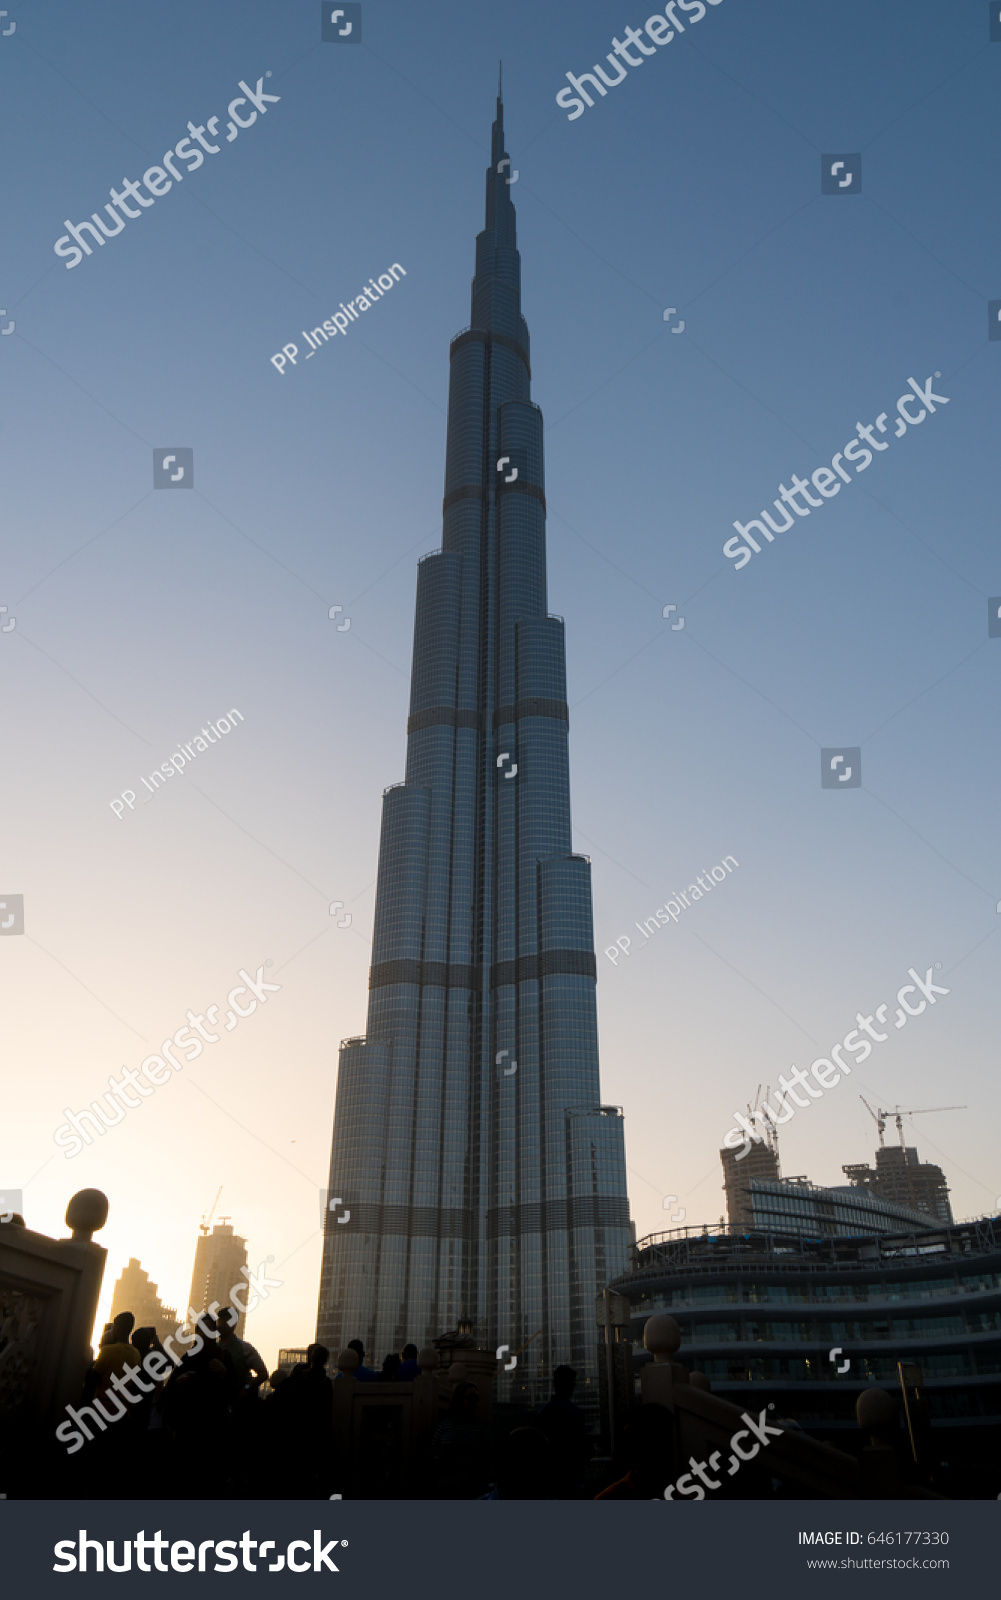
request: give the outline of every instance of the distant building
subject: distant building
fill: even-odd
[[[714,1392],[755,1413],[771,1402],[779,1415],[795,1418],[804,1430],[839,1443],[856,1432],[854,1408],[860,1392],[875,1382],[899,1394],[897,1362],[919,1367],[939,1452],[955,1466],[965,1461],[971,1474],[978,1461],[996,1462],[1001,1404],[1001,1217],[847,1238],[805,1238],[800,1232],[679,1229],[639,1240],[633,1270],[615,1279],[609,1288],[630,1300],[635,1362],[644,1362],[643,1329],[649,1315],[665,1311],[677,1320],[683,1338],[677,1359],[709,1376]]]
[[[230,1304],[230,1291],[235,1288],[247,1289],[247,1276],[242,1270],[248,1263],[245,1239],[236,1235],[228,1220],[223,1219],[210,1230],[202,1223],[196,1249],[188,1307],[189,1315],[206,1311],[217,1301],[220,1308]],[[244,1337],[245,1314],[241,1313],[236,1328],[237,1337]]]
[[[805,1177],[772,1180],[752,1179],[748,1187],[744,1225],[750,1231],[799,1233],[811,1238],[848,1237],[934,1228],[936,1221],[924,1213],[873,1194],[867,1189],[846,1185],[827,1188],[814,1185]]]
[[[886,1146],[877,1150],[875,1170],[866,1164],[845,1165],[842,1169],[853,1187],[867,1190],[879,1199],[908,1207],[940,1223],[949,1224],[953,1222],[948,1185],[941,1168],[934,1164],[920,1161],[915,1147]]]
[[[154,1327],[161,1342],[176,1330],[179,1320],[176,1309],[163,1306],[158,1295],[158,1285],[150,1281],[149,1275],[142,1267],[138,1259],[131,1258],[115,1284],[111,1308],[111,1321],[122,1312],[131,1312],[135,1318],[135,1327]]]
[[[753,1226],[753,1209],[751,1201],[750,1185],[752,1180],[781,1181],[777,1152],[766,1143],[752,1144],[742,1159],[738,1159],[740,1152],[725,1148],[720,1151],[724,1172],[724,1183],[728,1221],[731,1226]]]
[[[945,1177],[938,1166],[920,1162],[915,1148],[882,1147],[876,1151],[876,1169],[864,1164],[843,1166],[849,1184],[819,1187],[802,1176],[781,1178],[776,1142],[767,1141],[752,1145],[741,1158],[741,1152],[725,1148],[720,1151],[730,1230],[797,1232],[810,1237],[846,1237],[949,1224],[953,1221]]]

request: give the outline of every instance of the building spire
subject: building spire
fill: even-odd
[[[499,68],[498,94],[495,119],[492,127],[491,150],[491,170],[487,178],[493,186],[500,177],[500,186],[510,198],[510,184],[504,183],[502,174],[498,166],[506,154],[503,115],[503,104],[501,94],[501,77]]]

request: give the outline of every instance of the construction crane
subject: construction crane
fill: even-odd
[[[207,1235],[209,1233],[211,1222],[220,1198],[223,1186],[220,1184],[210,1210],[207,1215],[203,1214],[202,1220],[200,1226],[200,1232]]]
[[[885,1146],[884,1132],[888,1118],[892,1117],[895,1122],[901,1148],[905,1148],[902,1119],[906,1116],[935,1113],[963,1109],[967,1109],[966,1105],[934,1108],[919,1108],[908,1110],[897,1106],[891,1109],[881,1108],[873,1109],[861,1094],[860,1098],[877,1124],[880,1148]]]
[[[885,1114],[880,1110],[879,1112],[873,1110],[864,1096],[860,1094],[859,1098],[877,1124],[880,1148],[884,1147]]]
[[[770,1086],[766,1086],[765,1092],[766,1104],[759,1113],[758,1108],[761,1097],[761,1086],[759,1082],[753,1107],[748,1103],[749,1119],[753,1122],[757,1119],[763,1123],[765,1131],[764,1138],[767,1147],[775,1158],[776,1164],[776,1172],[780,1176],[778,1138],[777,1128],[769,1112],[768,1101],[771,1093]]]

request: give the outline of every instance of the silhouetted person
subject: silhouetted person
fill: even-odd
[[[87,1404],[92,1400],[99,1381],[96,1365],[96,1358],[92,1351],[91,1362],[85,1374],[81,1394],[81,1402]],[[110,1322],[105,1325],[99,1340],[98,1354],[112,1342],[114,1337],[114,1324]]]
[[[256,1348],[248,1341],[239,1339],[234,1332],[240,1316],[234,1307],[225,1307],[220,1311],[217,1319],[219,1332],[218,1347],[225,1355],[232,1386],[235,1394],[251,1389],[254,1395],[268,1376],[267,1367]]]
[[[294,1498],[326,1497],[331,1490],[325,1486],[332,1472],[333,1428],[333,1385],[325,1370],[329,1355],[327,1348],[318,1344],[308,1346],[306,1363],[297,1365],[274,1396],[275,1427],[272,1437],[283,1453],[281,1473],[275,1480],[278,1494]]]
[[[360,1339],[349,1340],[347,1348],[352,1350],[357,1354],[359,1363],[352,1376],[357,1380],[370,1382],[378,1380],[380,1374],[365,1365],[364,1358],[365,1354],[364,1345]]]
[[[623,1453],[627,1467],[625,1475],[596,1495],[594,1499],[659,1499],[672,1476],[674,1453],[673,1419],[665,1407],[652,1403],[642,1405],[633,1411],[624,1430]]]
[[[401,1356],[396,1353],[390,1353],[384,1359],[380,1379],[385,1382],[392,1382],[397,1380],[398,1370],[401,1365]]]
[[[112,1388],[111,1381],[112,1374],[124,1378],[127,1367],[140,1365],[141,1355],[129,1340],[135,1324],[135,1318],[131,1312],[123,1312],[116,1317],[111,1325],[110,1338],[106,1327],[94,1365],[97,1381],[94,1392],[97,1397],[102,1397]]]
[[[218,1333],[216,1353],[224,1365],[231,1448],[226,1467],[233,1492],[238,1495],[251,1492],[259,1468],[258,1457],[262,1447],[263,1413],[258,1401],[258,1390],[268,1376],[267,1367],[259,1353],[249,1341],[238,1338],[235,1331],[240,1315],[232,1305],[220,1310],[215,1320]]]
[[[408,1343],[403,1347],[401,1361],[396,1373],[396,1381],[411,1381],[419,1375],[418,1347],[412,1343]]]
[[[486,1423],[478,1417],[479,1394],[475,1384],[464,1382],[457,1385],[451,1396],[446,1419],[436,1429],[432,1439],[431,1460],[436,1497],[446,1499],[475,1499],[485,1494],[489,1480],[490,1458],[490,1432]]]
[[[553,1397],[538,1413],[537,1424],[552,1445],[554,1483],[553,1496],[559,1498],[573,1497],[582,1484],[589,1452],[585,1414],[572,1400],[577,1374],[569,1365],[559,1365],[553,1373]]]
[[[140,1353],[140,1357],[144,1358],[152,1350],[162,1351],[162,1346],[159,1340],[155,1327],[149,1326],[135,1329],[131,1337],[131,1343]]]
[[[152,1386],[149,1393],[141,1393],[139,1384],[132,1385],[141,1395],[134,1409],[133,1433],[134,1461],[142,1478],[142,1496],[146,1498],[169,1497],[174,1491],[169,1476],[169,1457],[170,1435],[164,1419],[163,1408],[164,1382],[155,1382],[144,1368],[140,1374],[144,1383]],[[144,1327],[133,1331],[132,1343],[140,1359],[144,1360],[151,1351],[163,1355],[165,1363],[170,1363],[154,1327]]]
[[[135,1407],[127,1398],[136,1391],[129,1386],[129,1368],[139,1368],[141,1353],[128,1341],[135,1322],[131,1312],[122,1312],[103,1330],[96,1358],[85,1375],[81,1395],[81,1404],[95,1407],[106,1425],[85,1446],[77,1468],[89,1482],[113,1478],[124,1468],[133,1440],[133,1434],[128,1419]]]
[[[494,1489],[486,1498],[505,1500],[549,1500],[557,1497],[553,1449],[546,1435],[538,1427],[524,1426],[515,1429],[503,1440]]]
[[[187,1472],[196,1453],[203,1453],[205,1459],[223,1462],[229,1446],[229,1398],[231,1382],[227,1364],[218,1348],[216,1318],[204,1312],[198,1319],[197,1331],[203,1342],[201,1348],[189,1349],[167,1382],[164,1393],[164,1415],[172,1433],[178,1468]]]
[[[129,1386],[140,1396],[130,1410],[130,1426],[136,1434],[143,1434],[149,1426],[153,1405],[163,1385],[156,1385],[141,1367],[142,1362],[152,1349],[164,1353],[154,1327],[134,1329],[131,1341],[131,1348],[134,1352],[131,1364],[140,1367],[139,1375],[148,1392],[138,1382]]]

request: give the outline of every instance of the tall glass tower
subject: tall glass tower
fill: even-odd
[[[442,547],[419,562],[405,781],[384,791],[367,1033],[341,1044],[328,1194],[340,1203],[326,1214],[317,1338],[335,1351],[357,1336],[375,1361],[410,1339],[419,1345],[468,1319],[480,1344],[524,1350],[505,1388],[540,1399],[557,1364],[569,1361],[590,1386],[597,1371],[596,1292],[628,1266],[629,1222],[621,1112],[600,1104],[590,860],[572,853],[564,621],[547,612],[542,413],[530,398],[529,332],[520,307],[520,263],[500,97],[486,182],[486,226],[477,239],[469,325],[451,341]]]

